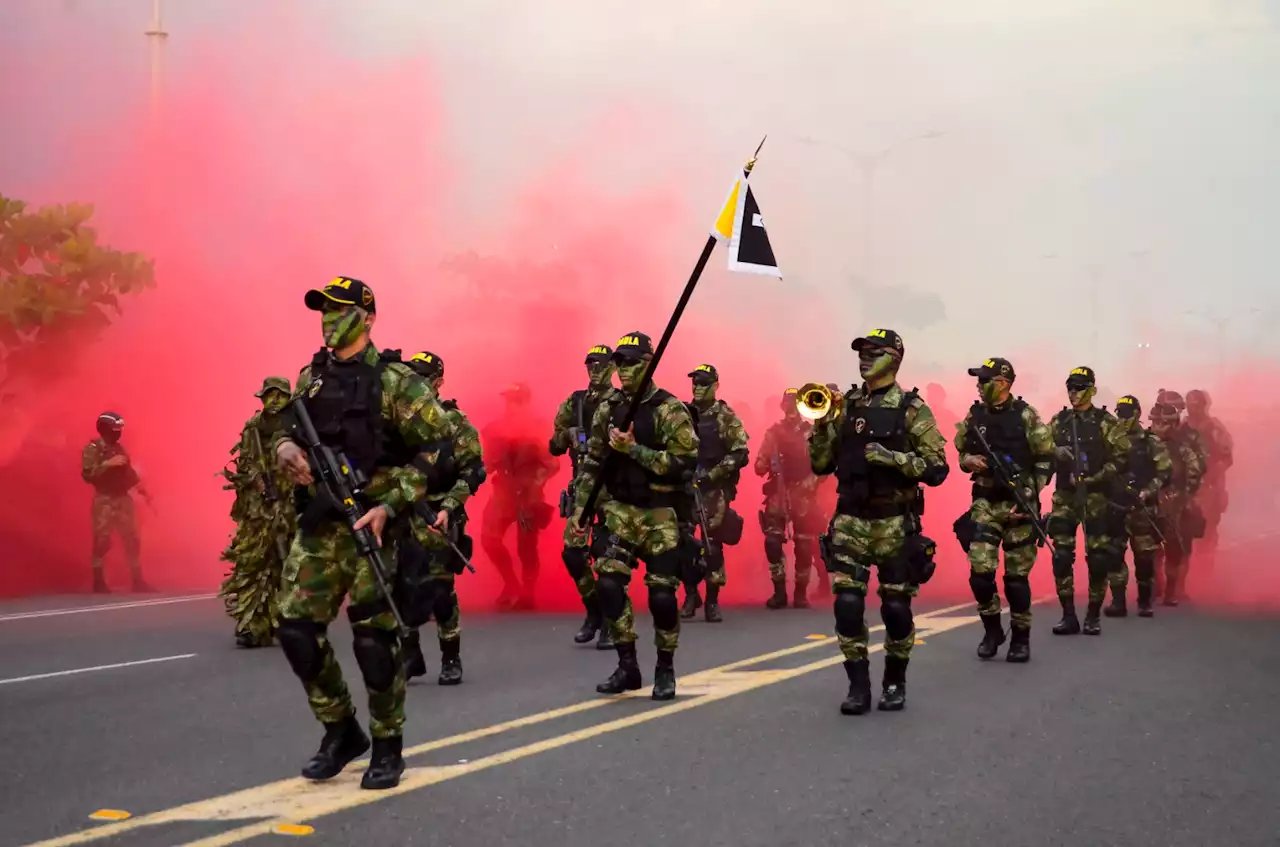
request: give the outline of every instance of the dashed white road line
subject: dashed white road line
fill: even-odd
[[[181,654],[171,656],[161,657],[81,668],[5,679],[0,679],[0,685],[25,682],[85,673],[165,662],[195,657],[198,654]]]
[[[217,598],[219,594],[214,593],[112,603],[57,609],[12,613],[0,615],[0,622],[24,620],[134,608],[169,605]]]

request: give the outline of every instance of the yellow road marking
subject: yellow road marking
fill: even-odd
[[[133,829],[178,821],[258,820],[252,824],[190,843],[186,847],[221,847],[273,832],[276,826],[297,824],[378,801],[690,709],[842,663],[843,655],[828,657],[796,668],[735,673],[738,669],[834,643],[837,638],[829,636],[820,641],[812,641],[680,677],[677,701],[460,764],[407,768],[398,787],[380,792],[359,789],[361,760],[330,781],[316,783],[298,777],[267,784],[42,841],[28,847],[60,847],[105,839]],[[405,748],[402,755],[409,757],[578,713],[649,695],[642,690],[618,697],[595,699]],[[920,614],[915,620],[929,635],[978,621],[977,616],[945,617],[948,613],[973,606],[971,602]],[[868,652],[879,652],[883,645],[871,645]],[[869,631],[883,630],[882,624]]]
[[[277,824],[271,831],[276,834],[295,836],[304,836],[314,833],[314,828],[307,825]]]
[[[812,634],[805,636],[805,639],[810,640],[825,640],[830,638],[830,636],[819,634]]]
[[[123,810],[105,809],[99,809],[88,816],[92,819],[101,820],[121,821],[131,817],[131,813]]]

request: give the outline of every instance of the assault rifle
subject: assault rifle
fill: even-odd
[[[395,602],[387,568],[372,530],[367,527],[356,529],[356,525],[363,515],[358,499],[368,481],[360,469],[352,465],[345,455],[321,443],[303,398],[299,395],[292,402],[312,471],[319,487],[341,513],[355,542],[358,554],[366,558],[380,590],[396,622],[400,638],[407,638],[410,632]]]
[[[1010,469],[1003,458],[993,449],[980,428],[975,426],[972,430],[976,436],[989,461],[998,481],[1009,488],[1019,509],[1028,516],[1039,539],[1038,546],[1046,546],[1051,550],[1055,549],[1040,518],[1039,503],[1034,510],[1028,502],[1018,481],[1016,473]]]
[[[258,468],[258,477],[262,482],[265,503],[272,504],[278,503],[281,497],[264,450],[258,427],[255,425],[251,427]],[[274,512],[271,522],[268,528],[268,532],[274,539],[276,551],[282,562],[288,557],[288,548],[283,539],[275,531],[281,517],[281,511],[278,507]]]

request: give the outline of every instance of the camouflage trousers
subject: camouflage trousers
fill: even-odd
[[[709,538],[703,539],[703,559],[706,571],[704,579],[708,585],[723,586],[727,583],[725,568],[724,546],[719,536],[732,498],[732,492],[725,488],[712,487],[708,483],[707,487],[699,489],[706,521]],[[698,583],[694,581],[687,581],[686,589],[692,592]],[[696,526],[697,515],[695,510],[693,517]]]
[[[918,594],[918,586],[908,581],[905,554],[905,522],[902,516],[883,518],[864,518],[836,512],[829,527],[827,564],[835,601],[836,634],[846,661],[866,661],[869,634],[865,622],[865,601],[872,568],[877,570],[882,619],[885,625],[885,655],[908,661],[916,638],[910,600]]]
[[[772,582],[786,585],[786,558],[784,546],[788,525],[792,532],[794,552],[794,578],[797,589],[807,586],[816,559],[818,539],[823,531],[823,522],[814,497],[796,487],[785,498],[780,492],[766,495],[760,515],[761,528],[764,535],[765,553]]]
[[[563,535],[564,550],[561,555],[583,603],[589,608],[594,605],[597,593],[596,578],[590,566],[591,558],[591,544],[597,533],[604,531],[596,518],[592,521],[590,530],[582,538],[573,534],[572,517],[566,523]]]
[[[633,607],[626,593],[634,566],[639,559],[646,567],[644,582],[649,590],[650,608],[654,618],[656,647],[663,651],[675,651],[678,645],[680,624],[674,593],[681,581],[682,550],[676,511],[671,507],[645,508],[610,500],[602,507],[607,534],[595,565],[603,615],[617,644],[633,644],[636,638]],[[622,598],[612,596],[620,585]]]
[[[109,495],[96,493],[91,503],[92,566],[95,571],[102,572],[104,560],[111,547],[112,534],[119,535],[129,567],[135,577],[140,575],[140,536],[138,530],[135,504],[131,495]]]
[[[1076,505],[1073,491],[1057,489],[1052,496],[1052,509],[1046,524],[1047,531],[1054,543],[1053,570],[1058,596],[1064,602],[1073,602],[1075,593],[1074,573],[1077,527],[1083,524],[1086,545],[1085,558],[1088,571],[1088,597],[1090,603],[1101,603],[1105,598],[1109,575],[1122,562],[1121,533],[1116,531],[1107,496],[1097,492],[1087,493],[1083,515]]]
[[[1005,567],[1004,582],[1006,596],[1009,602],[1011,627],[1029,629],[1032,621],[1030,588],[1028,578],[1037,558],[1037,536],[1030,520],[1026,518],[1013,518],[1010,511],[1016,504],[1011,500],[980,498],[973,500],[969,515],[974,524],[973,537],[968,554],[971,572],[970,585],[978,605],[978,615],[998,616],[1003,610],[995,579],[999,561],[999,549],[1003,546]]]
[[[419,619],[424,623],[427,618],[434,618],[440,643],[455,641],[460,639],[460,608],[455,588],[456,574],[450,567],[456,555],[442,535],[429,531],[415,516],[413,540],[406,548],[416,547],[423,554],[420,560],[421,570],[417,575],[425,589],[423,600],[424,608],[420,609]],[[401,611],[406,617],[406,622],[415,627],[422,625],[409,620],[409,612],[402,607]],[[400,562],[404,561],[403,553]]]
[[[336,618],[345,597],[349,602],[347,615],[358,638],[370,637],[383,648],[379,660],[360,661],[368,695],[371,734],[376,738],[401,737],[405,718],[405,681],[394,617],[388,609],[368,560],[358,555],[354,540],[344,524],[326,523],[312,533],[301,531],[294,537],[284,568],[280,608],[282,644],[285,626],[297,622],[314,637],[317,653],[297,659],[285,651],[302,682],[315,718],[325,723],[339,722],[355,713],[350,695],[327,635],[327,626]],[[383,535],[382,557],[392,579],[397,559],[394,540],[390,536]],[[388,648],[390,666],[384,665]]]
[[[1126,517],[1127,543],[1133,554],[1135,580],[1139,587],[1153,586],[1155,581],[1155,564],[1159,543],[1152,523],[1146,511],[1141,507],[1134,507]],[[1124,594],[1129,581],[1129,567],[1122,557],[1118,568],[1109,574],[1108,580],[1114,594]]]

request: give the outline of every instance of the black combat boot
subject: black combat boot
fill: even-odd
[[[849,682],[849,688],[847,697],[840,706],[841,713],[847,715],[860,715],[870,711],[871,697],[868,660],[864,659],[856,661],[845,660],[844,665]]]
[[[641,689],[642,679],[637,659],[635,642],[623,644],[617,644],[616,649],[619,659],[618,666],[610,677],[604,682],[598,685],[596,689],[598,693],[612,695]]]
[[[985,631],[985,633],[977,649],[978,658],[985,660],[993,658],[997,654],[999,646],[1003,644],[1006,639],[1002,626],[1000,613],[992,615],[980,615]]]
[[[353,715],[338,722],[324,724],[326,731],[318,751],[302,769],[301,774],[304,778],[312,780],[327,780],[339,774],[346,765],[366,752],[370,746],[370,741]]]
[[[708,583],[707,588],[707,594],[704,612],[706,622],[711,623],[715,623],[722,622],[723,618],[720,612],[718,601],[718,597],[720,586]]]
[[[810,603],[807,597],[807,583],[803,582],[797,581],[794,588],[793,608],[804,609],[810,608]]]
[[[93,571],[93,592],[103,594],[111,593],[109,588],[105,580],[103,570],[99,567],[95,567]]]
[[[1112,595],[1112,602],[1103,610],[1103,614],[1108,617],[1127,617],[1126,595],[1127,587],[1112,587],[1111,591]]]
[[[1102,603],[1099,601],[1090,601],[1087,610],[1082,629],[1083,633],[1087,635],[1101,635],[1100,616]]]
[[[676,692],[676,680],[673,663],[674,653],[670,651],[659,650],[655,672],[655,680],[651,696],[654,701],[666,701],[674,699]]]
[[[773,595],[767,599],[765,604],[767,609],[781,609],[787,607],[787,601],[786,584],[785,579],[773,581]]]
[[[583,600],[586,611],[586,616],[580,628],[572,639],[578,644],[585,644],[594,639],[603,625],[602,615],[600,610],[598,598],[593,596],[590,600]]]
[[[420,645],[420,636],[418,630],[413,629],[405,640],[402,649],[403,662],[406,681],[410,679],[425,675],[427,671],[427,666]]]
[[[1138,616],[1145,618],[1153,617],[1154,613],[1152,607],[1152,585],[1147,585],[1139,584],[1138,589]]]
[[[1010,635],[1010,645],[1006,654],[1006,661],[1016,663],[1024,663],[1029,661],[1030,657],[1029,641],[1030,637],[1030,628],[1011,624]]]
[[[680,615],[682,619],[691,619],[696,616],[697,611],[702,605],[702,601],[696,584],[690,585],[686,583],[685,590],[685,599],[681,609]]]
[[[1080,633],[1081,629],[1079,620],[1077,616],[1074,601],[1070,599],[1060,599],[1063,612],[1063,618],[1052,629],[1053,634],[1058,635],[1070,635]]]
[[[374,740],[370,764],[362,778],[361,789],[380,790],[394,788],[399,784],[405,766],[402,754],[402,736]]]
[[[437,684],[444,686],[459,685],[463,679],[463,671],[460,656],[460,637],[448,641],[441,639],[439,643],[441,652],[442,665]]]
[[[905,677],[908,660],[886,655],[884,676],[882,685],[883,691],[877,707],[880,711],[899,711],[905,708],[906,697],[905,682]]]
[[[596,650],[614,650],[616,646],[611,629],[607,622],[603,622],[600,631],[596,646]]]

